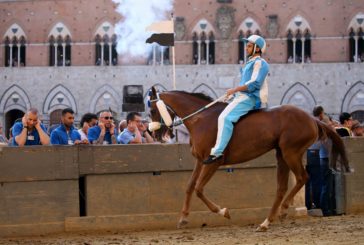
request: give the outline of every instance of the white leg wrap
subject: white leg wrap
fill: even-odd
[[[265,219],[263,223],[262,222],[261,227],[268,227],[270,223],[268,219]]]
[[[218,213],[219,215],[224,216],[226,212],[226,208],[222,208],[224,209],[220,209]]]

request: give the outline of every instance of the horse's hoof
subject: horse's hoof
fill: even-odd
[[[227,208],[225,211],[224,217],[228,219],[231,219],[231,217],[229,213],[229,211]]]
[[[258,226],[258,228],[256,230],[256,232],[265,232],[269,229],[268,228],[267,226],[263,226],[262,225]]]
[[[224,217],[228,219],[231,219],[231,217],[227,208],[222,208],[224,209],[220,209],[218,213],[219,214]]]
[[[183,228],[188,224],[188,220],[184,219],[182,219],[178,222],[177,227],[179,229]]]

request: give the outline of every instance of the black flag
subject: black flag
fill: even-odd
[[[172,33],[162,33],[158,34],[152,34],[146,41],[146,43],[153,43],[155,42],[159,44],[159,45],[166,46],[174,46],[174,34]]]
[[[169,20],[171,21],[162,21],[153,23],[145,29],[149,31],[155,32],[146,40],[146,43],[153,43],[155,42],[163,46],[174,46],[174,26],[173,21]]]

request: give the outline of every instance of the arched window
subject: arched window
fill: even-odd
[[[100,35],[96,35],[95,40],[95,64],[96,66],[100,66],[101,64],[101,39]]]
[[[117,38],[115,34],[114,33],[114,28],[112,24],[108,22],[103,22],[98,28],[95,33],[95,65],[99,66],[102,65],[109,66],[118,64],[118,55],[116,50],[117,42]]]
[[[150,65],[167,65],[171,64],[170,57],[170,47],[158,45],[159,44],[154,43],[153,45],[152,43],[152,48],[147,60],[147,64]]]
[[[25,37],[22,36],[20,39],[20,49],[19,66],[21,67],[26,66],[26,41]]]
[[[103,48],[102,53],[103,51],[103,59],[102,64],[103,64],[107,66],[111,65],[110,64],[111,50],[110,40],[108,35],[104,35],[102,44]]]
[[[49,65],[52,66],[70,66],[71,64],[71,50],[72,46],[71,35],[68,29],[63,23],[59,22],[52,29],[49,35]]]
[[[56,38],[54,36],[50,36],[49,41],[49,65],[52,66],[70,66],[71,64],[71,40],[70,36],[67,35],[64,39],[61,35]]]
[[[12,65],[12,62],[10,58],[11,56],[12,58],[12,44],[10,47],[10,41],[8,37],[6,37],[4,42],[5,44],[5,66],[8,67],[9,67],[11,63]]]
[[[355,58],[356,51],[355,46],[356,41],[355,40],[355,33],[353,29],[351,27],[349,34],[349,60],[350,62],[354,62]]]
[[[206,20],[202,19],[195,26],[192,31],[192,40],[193,38],[192,47],[192,64],[215,64],[215,45],[214,30],[212,25]]]
[[[196,33],[193,34],[193,43],[192,47],[193,55],[193,61],[192,59],[193,64],[215,64],[215,40],[214,33],[210,32],[208,38],[205,32],[201,32],[200,36]]]
[[[357,32],[357,34],[351,27],[351,30],[349,34],[349,52],[350,56],[349,58],[350,62],[364,62],[364,33],[362,28],[359,28]]]
[[[364,62],[364,14],[362,13],[357,13],[352,19],[349,25],[349,52],[350,58],[349,56],[349,61],[354,62]]]
[[[114,65],[114,66],[118,64],[118,56],[116,50],[117,42],[116,35],[113,35],[110,39],[109,35],[105,34],[101,39],[101,35],[96,35],[95,40],[95,65],[99,66],[103,65],[107,66]]]
[[[258,23],[252,18],[251,17],[247,17],[240,25],[238,29],[238,62],[239,64],[244,63],[247,61],[247,55],[245,51],[246,43],[242,41],[243,38],[247,38],[254,33],[254,34],[259,35],[260,35],[260,27]]]
[[[289,30],[287,36],[287,63],[293,63],[293,35],[291,31],[292,30]]]
[[[211,32],[209,36],[209,40],[208,47],[207,51],[209,52],[208,55],[208,64],[215,64],[215,38],[213,33]]]
[[[197,33],[193,33],[193,43],[192,47],[193,51],[192,49],[193,53],[193,64],[198,64],[198,46],[197,37]]]
[[[307,29],[305,33],[303,33],[299,30],[293,35],[291,30],[289,30],[287,36],[287,63],[310,63],[311,61],[311,35],[309,31]]]
[[[240,31],[238,37],[238,64],[242,64],[244,63],[245,53],[245,44],[243,40],[241,40],[245,37],[244,36],[242,31]]]
[[[290,21],[287,27],[287,63],[311,63],[311,40],[310,27],[306,19],[298,15]]]
[[[111,54],[112,59],[111,63],[114,67],[115,66],[118,64],[118,55],[116,50],[117,44],[117,36],[114,34],[112,37],[112,56]]]
[[[18,67],[25,66],[26,62],[26,39],[25,34],[21,27],[16,24],[14,24],[6,31],[4,40],[5,54],[4,59],[5,57],[5,62],[4,62],[6,67]]]
[[[65,66],[71,66],[71,40],[70,36],[66,36],[65,43],[65,60],[64,62]]]
[[[207,56],[206,58],[207,53],[206,51],[207,47],[206,42],[206,36],[205,32],[203,32],[201,33],[200,44],[200,56],[201,62],[199,63],[204,64],[206,64],[207,60],[206,62]]]
[[[51,66],[55,66],[55,59],[56,61],[55,54],[55,46],[56,48],[55,42],[55,38],[52,36],[50,36],[49,41],[49,65]]]
[[[302,60],[306,63],[310,63],[311,61],[311,35],[309,31],[307,29],[304,35],[304,50],[303,48],[304,52],[304,60]]]

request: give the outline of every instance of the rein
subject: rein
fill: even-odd
[[[168,126],[163,122],[167,120],[162,118],[164,117],[161,115],[161,119],[160,126],[166,126],[169,128],[173,128],[173,127],[181,125],[186,120],[203,111],[207,109],[218,102],[224,100],[226,97],[226,95],[224,95],[211,102],[205,106],[192,113],[188,115],[183,118],[177,119],[179,120],[174,120],[172,124]],[[150,100],[150,103],[155,102],[162,101],[164,100],[160,99],[159,93],[157,93],[157,99]],[[174,115],[177,115],[173,109],[170,106],[166,105],[165,105],[167,110],[171,111]],[[159,108],[158,109],[160,113],[161,114],[162,114]]]

